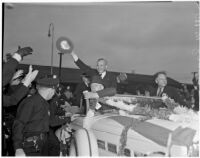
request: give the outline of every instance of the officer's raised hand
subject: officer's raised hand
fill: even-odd
[[[31,83],[36,77],[39,71],[37,70],[32,71],[33,69],[31,64],[29,67],[29,72],[28,73],[22,81],[23,84],[27,87],[28,87],[32,84]]]
[[[18,49],[16,53],[20,55],[22,59],[25,55],[26,56],[32,54],[33,50],[31,47],[26,47]]]
[[[24,150],[20,148],[18,149],[16,149],[15,156],[26,156]]]

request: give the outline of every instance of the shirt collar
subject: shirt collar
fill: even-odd
[[[88,88],[89,86],[89,84],[85,82],[84,83]]]
[[[101,75],[102,80],[105,76],[106,74],[106,71],[104,71]]]

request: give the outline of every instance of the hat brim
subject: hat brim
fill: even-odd
[[[51,88],[56,89],[57,85],[50,85],[40,84],[36,84],[42,87],[49,88]]]

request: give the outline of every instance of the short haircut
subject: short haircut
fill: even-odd
[[[96,61],[98,62],[102,60],[105,61],[106,66],[108,63],[106,59],[104,58],[100,58]]]
[[[164,71],[160,71],[154,74],[154,80],[161,74],[165,75],[167,78],[167,73]]]

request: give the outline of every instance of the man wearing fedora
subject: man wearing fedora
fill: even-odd
[[[35,94],[23,100],[20,104],[18,108],[16,118],[13,125],[13,138],[15,153],[16,156],[47,156],[47,148],[46,146],[47,134],[49,130],[49,118],[50,114],[49,109],[49,104],[47,101],[51,99],[55,93],[55,89],[59,82],[60,81],[56,78],[52,77],[46,77],[42,78],[37,81],[37,85],[38,93]]]

